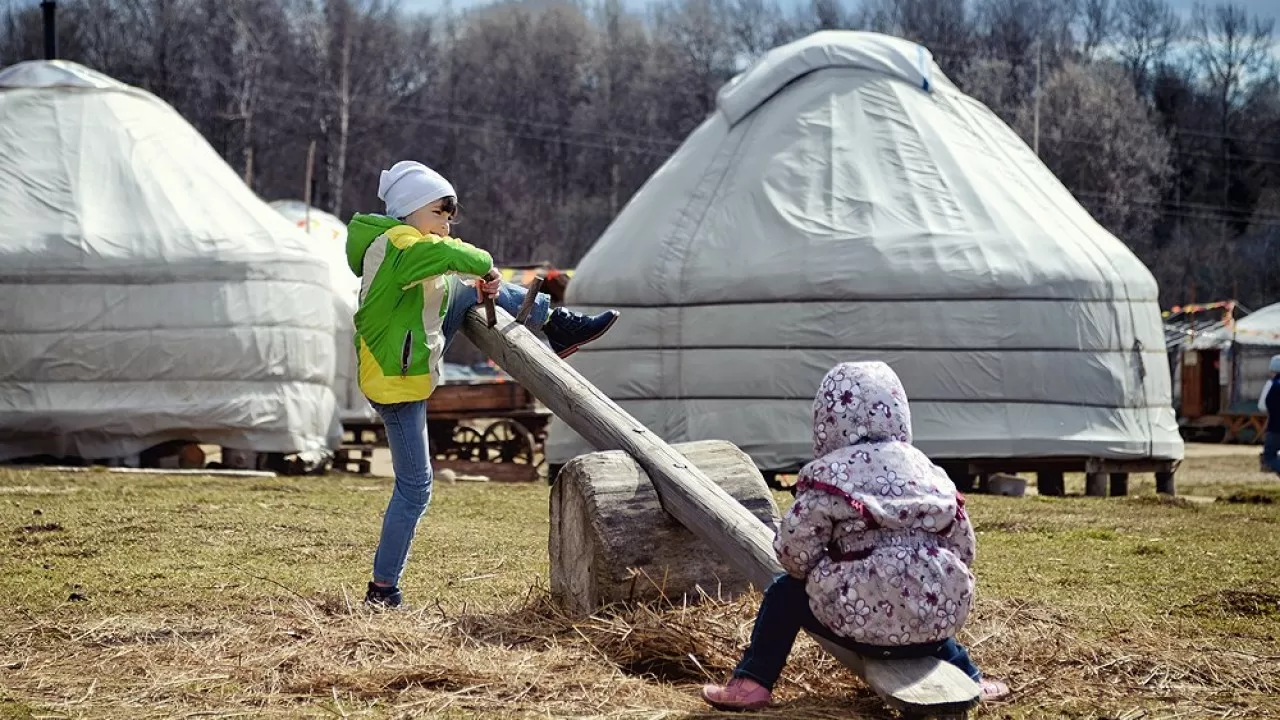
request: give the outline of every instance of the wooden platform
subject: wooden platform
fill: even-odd
[[[371,474],[373,456],[375,448],[373,445],[343,445],[335,454],[333,465],[335,470],[360,474]]]
[[[529,464],[474,461],[432,459],[433,469],[437,472],[447,469],[451,470],[459,475],[480,476],[487,477],[491,482],[510,483],[534,482],[539,479],[538,467]]]
[[[387,447],[386,433],[385,428],[380,420],[375,419],[367,421],[347,421],[343,422],[344,435],[343,439],[344,445],[369,445],[377,447]]]
[[[1224,412],[1216,414],[1203,416],[1188,420],[1184,420],[1180,428],[1185,439],[1200,441],[1211,440],[1223,443],[1262,444],[1265,433],[1267,415],[1259,412]]]
[[[1053,496],[1065,496],[1065,474],[1070,473],[1086,474],[1086,494],[1093,497],[1124,496],[1128,494],[1131,474],[1154,474],[1157,493],[1176,495],[1174,476],[1181,461],[1148,459],[1134,460],[1121,460],[1083,457],[1047,457],[1043,458],[980,458],[957,460],[940,460],[936,463],[945,470],[962,492],[984,492],[987,478],[994,474],[1034,473],[1037,477],[1037,490],[1040,495]]]

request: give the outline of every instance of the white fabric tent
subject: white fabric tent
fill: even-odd
[[[0,460],[42,454],[98,459],[127,458],[168,439],[190,439],[248,451],[288,453],[323,450],[341,441],[334,396],[334,286],[324,260],[311,251],[307,237],[258,198],[190,125],[160,99],[71,62],[26,62],[0,71]]]
[[[1086,457],[1180,459],[1183,447],[1170,403],[1170,383],[1154,277],[1123,244],[1095,222],[1021,140],[987,108],[956,90],[920,45],[878,34],[827,30],[774,50],[719,91],[717,109],[638,192],[579,264],[565,303],[589,309],[619,307],[623,316],[611,332],[573,357],[574,366],[639,420],[669,441],[721,438],[735,442],[767,470],[794,469],[811,458],[811,402],[822,375],[840,360],[883,359],[901,375],[911,398],[917,443],[934,458]],[[549,432],[548,459],[557,464],[591,449],[558,419]]]
[[[1235,343],[1263,348],[1273,348],[1280,347],[1280,303],[1266,306],[1237,320],[1234,325],[1234,334],[1233,339]]]
[[[357,421],[364,422],[375,420],[378,416],[359,388],[355,350],[353,317],[358,305],[360,279],[351,272],[345,253],[347,227],[338,217],[313,207],[309,211],[305,202],[296,200],[278,200],[270,203],[271,207],[304,231],[313,239],[315,250],[328,264],[334,286],[340,290],[335,301],[337,330],[335,336],[336,369],[334,387],[341,419],[345,422]]]

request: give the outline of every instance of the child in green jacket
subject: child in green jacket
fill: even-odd
[[[362,282],[354,324],[360,388],[383,420],[396,478],[393,493],[386,512],[365,602],[396,607],[403,601],[398,585],[417,524],[431,501],[432,472],[426,436],[426,401],[439,383],[442,354],[461,326],[467,311],[487,297],[514,315],[525,298],[524,288],[502,282],[489,253],[448,235],[457,210],[457,192],[443,176],[419,162],[402,161],[381,174],[378,196],[386,205],[386,215],[355,214],[350,223],[346,248],[349,266]],[[590,316],[550,307],[548,296],[539,293],[526,324],[542,330],[558,356],[565,357],[607,332],[619,315],[613,310]]]

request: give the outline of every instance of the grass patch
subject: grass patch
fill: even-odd
[[[1262,489],[1251,489],[1238,491],[1222,497],[1217,498],[1219,502],[1239,504],[1275,504],[1280,501],[1280,490]]]
[[[561,616],[547,599],[547,488],[541,485],[441,484],[420,529],[403,584],[410,607],[406,612],[370,612],[359,605],[391,482],[347,475],[273,480],[53,473],[0,469],[0,594],[0,719],[41,716],[156,717],[242,713],[256,717],[710,717],[695,695],[698,683],[727,675],[749,637],[758,596],[686,607],[621,607],[585,620]],[[1009,680],[1017,695],[1008,703],[978,709],[975,717],[1017,720],[1148,716],[1280,718],[1280,590],[1274,585],[1280,505],[1236,502],[1198,503],[1157,498],[1135,479],[1136,497],[1107,499],[970,496],[969,507],[978,535],[978,605],[962,636],[987,674]],[[801,639],[777,693],[780,707],[757,717],[884,718],[881,702],[806,639]],[[1182,491],[1208,497],[1276,490],[1275,479],[1248,472],[1245,457],[1236,470],[1200,475],[1193,466],[1178,473]],[[784,509],[792,496],[776,495]]]
[[[35,717],[33,709],[24,704],[12,701],[6,700],[0,697],[0,720],[34,720]]]

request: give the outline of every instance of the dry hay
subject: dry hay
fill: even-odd
[[[136,615],[56,622],[29,617],[27,625],[0,639],[0,665],[9,695],[41,708],[73,715],[147,717],[235,714],[291,716],[318,704],[339,715],[374,710],[394,716],[434,715],[450,709],[503,716],[524,715],[639,717],[688,716],[704,709],[691,687],[703,681],[724,678],[749,630],[753,605],[710,601],[699,607],[666,608],[636,607],[576,620],[557,612],[544,591],[532,592],[521,604],[506,612],[447,612],[437,607],[387,612],[370,611],[346,597],[304,598],[272,603],[255,614],[181,617]],[[828,680],[818,686],[803,685],[813,671],[799,671],[790,687],[825,695],[847,693],[849,678],[841,689]],[[819,707],[805,717],[825,717]]]
[[[370,612],[345,596],[272,602],[251,615],[126,616],[55,622],[29,618],[26,626],[0,639],[0,667],[9,695],[43,708],[76,716],[157,717],[234,715],[287,716],[316,712],[355,717],[369,712],[388,717],[433,716],[449,710],[497,716],[616,717],[697,717],[709,714],[695,696],[698,683],[725,678],[749,636],[759,595],[724,602],[708,598],[696,605],[618,607],[588,618],[570,618],[557,611],[543,591],[532,591],[520,604],[501,612],[446,612],[438,607],[396,612]],[[1149,717],[1280,717],[1268,697],[1280,696],[1280,658],[1241,640],[1218,637],[1170,641],[1177,633],[1155,621],[1148,627],[1084,631],[1081,620],[1055,609],[987,600],[964,639],[989,675],[1008,679],[1015,692],[1012,704],[984,709],[978,717],[1003,717],[1012,709],[1021,717],[1140,718],[1143,707],[1165,711]],[[884,717],[883,706],[866,688],[807,639],[801,639],[777,694],[781,706],[755,717],[819,718]]]
[[[1273,640],[1220,636],[1187,637],[1187,626],[1170,617],[1147,619],[1138,624],[1118,624],[1099,627],[1071,614],[1051,608],[1005,602],[981,603],[980,618],[967,630],[970,648],[988,676],[1007,678],[1016,695],[1012,700],[1027,717],[1158,718],[1280,718],[1280,658]]]

